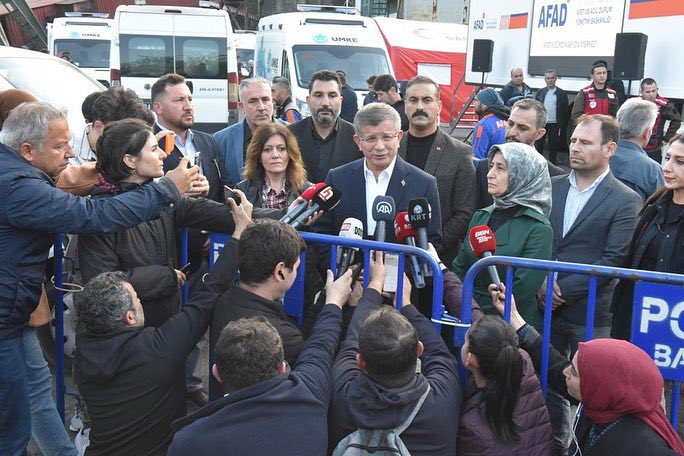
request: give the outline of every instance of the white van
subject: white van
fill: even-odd
[[[115,13],[111,51],[111,83],[133,89],[145,102],[150,103],[152,85],[162,75],[175,72],[184,76],[191,87],[195,112],[195,129],[212,133],[237,122],[237,62],[233,41],[233,31],[227,11],[201,8],[168,6],[118,6]]]
[[[50,54],[59,57],[66,52],[71,56],[73,63],[86,74],[97,80],[105,86],[109,86],[110,62],[110,44],[112,32],[113,19],[107,19],[108,14],[90,13],[76,13],[68,12],[65,17],[55,18],[51,24],[47,24],[48,50]]]
[[[308,82],[313,73],[320,70],[342,70],[346,73],[347,83],[356,91],[359,106],[362,106],[363,99],[368,92],[366,80],[372,75],[394,74],[390,59],[381,32],[373,19],[355,14],[356,9],[343,7],[321,7],[298,5],[299,9],[305,11],[272,15],[261,19],[258,24],[255,60],[255,74],[270,80],[277,76],[287,77],[291,84],[293,99],[304,116],[311,114],[305,101],[308,94]]]
[[[240,76],[244,78],[250,76],[249,62],[251,61],[254,65],[254,57],[256,45],[256,31],[248,30],[234,30],[234,41],[238,62],[238,68],[242,62],[242,67]]]

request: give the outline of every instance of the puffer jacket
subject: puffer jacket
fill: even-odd
[[[519,399],[514,412],[514,420],[519,425],[520,435],[520,440],[508,444],[500,441],[486,420],[482,391],[476,387],[472,375],[468,385],[458,432],[457,455],[510,455],[523,456],[550,455],[552,446],[552,432],[550,420],[541,389],[540,384],[529,356],[524,350],[520,349],[523,360],[523,372]]]

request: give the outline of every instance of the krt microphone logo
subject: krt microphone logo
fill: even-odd
[[[427,219],[427,215],[420,204],[414,206],[412,212],[409,217],[411,222],[417,222],[426,221]]]
[[[320,192],[316,195],[323,201],[326,201],[332,197],[334,192],[332,188],[332,187],[329,186],[325,188]]]
[[[378,213],[391,215],[392,213],[392,206],[388,203],[384,201],[380,201],[376,206],[376,210]]]

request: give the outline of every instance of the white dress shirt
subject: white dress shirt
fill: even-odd
[[[579,191],[576,182],[576,177],[574,169],[569,175],[568,179],[570,183],[570,187],[566,199],[563,221],[563,237],[565,236],[574,223],[580,213],[594,193],[597,187],[608,174],[611,171],[609,167],[605,172],[600,175],[592,184],[582,191]]]
[[[190,128],[187,132],[185,143],[183,143],[182,138],[177,134],[174,135],[174,141],[175,145],[184,157],[188,158],[191,165],[200,165],[196,161],[196,154],[197,150],[194,144],[194,133]],[[163,131],[170,131],[158,123],[157,122],[157,126]]]
[[[366,231],[370,237],[375,234],[376,223],[372,216],[373,210],[373,203],[376,197],[381,195],[385,196],[396,162],[396,155],[395,157],[387,168],[381,172],[377,180],[376,179],[372,171],[369,170],[366,164],[366,159],[364,158],[363,166],[365,182],[366,208]]]

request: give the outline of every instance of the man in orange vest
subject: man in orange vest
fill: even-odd
[[[608,74],[606,61],[598,60],[592,66],[591,75],[592,83],[588,86],[579,91],[575,98],[571,116],[570,130],[572,131],[577,124],[580,117],[584,114],[602,114],[611,116],[615,116],[619,107],[618,99],[616,91],[607,87],[606,84]]]
[[[669,100],[659,95],[656,81],[651,78],[646,78],[641,81],[640,88],[640,97],[656,104],[658,111],[658,115],[654,124],[652,134],[648,143],[644,148],[647,154],[658,163],[662,161],[661,150],[662,144],[668,142],[681,126],[681,115]],[[667,131],[664,129],[666,120],[670,122]]]

